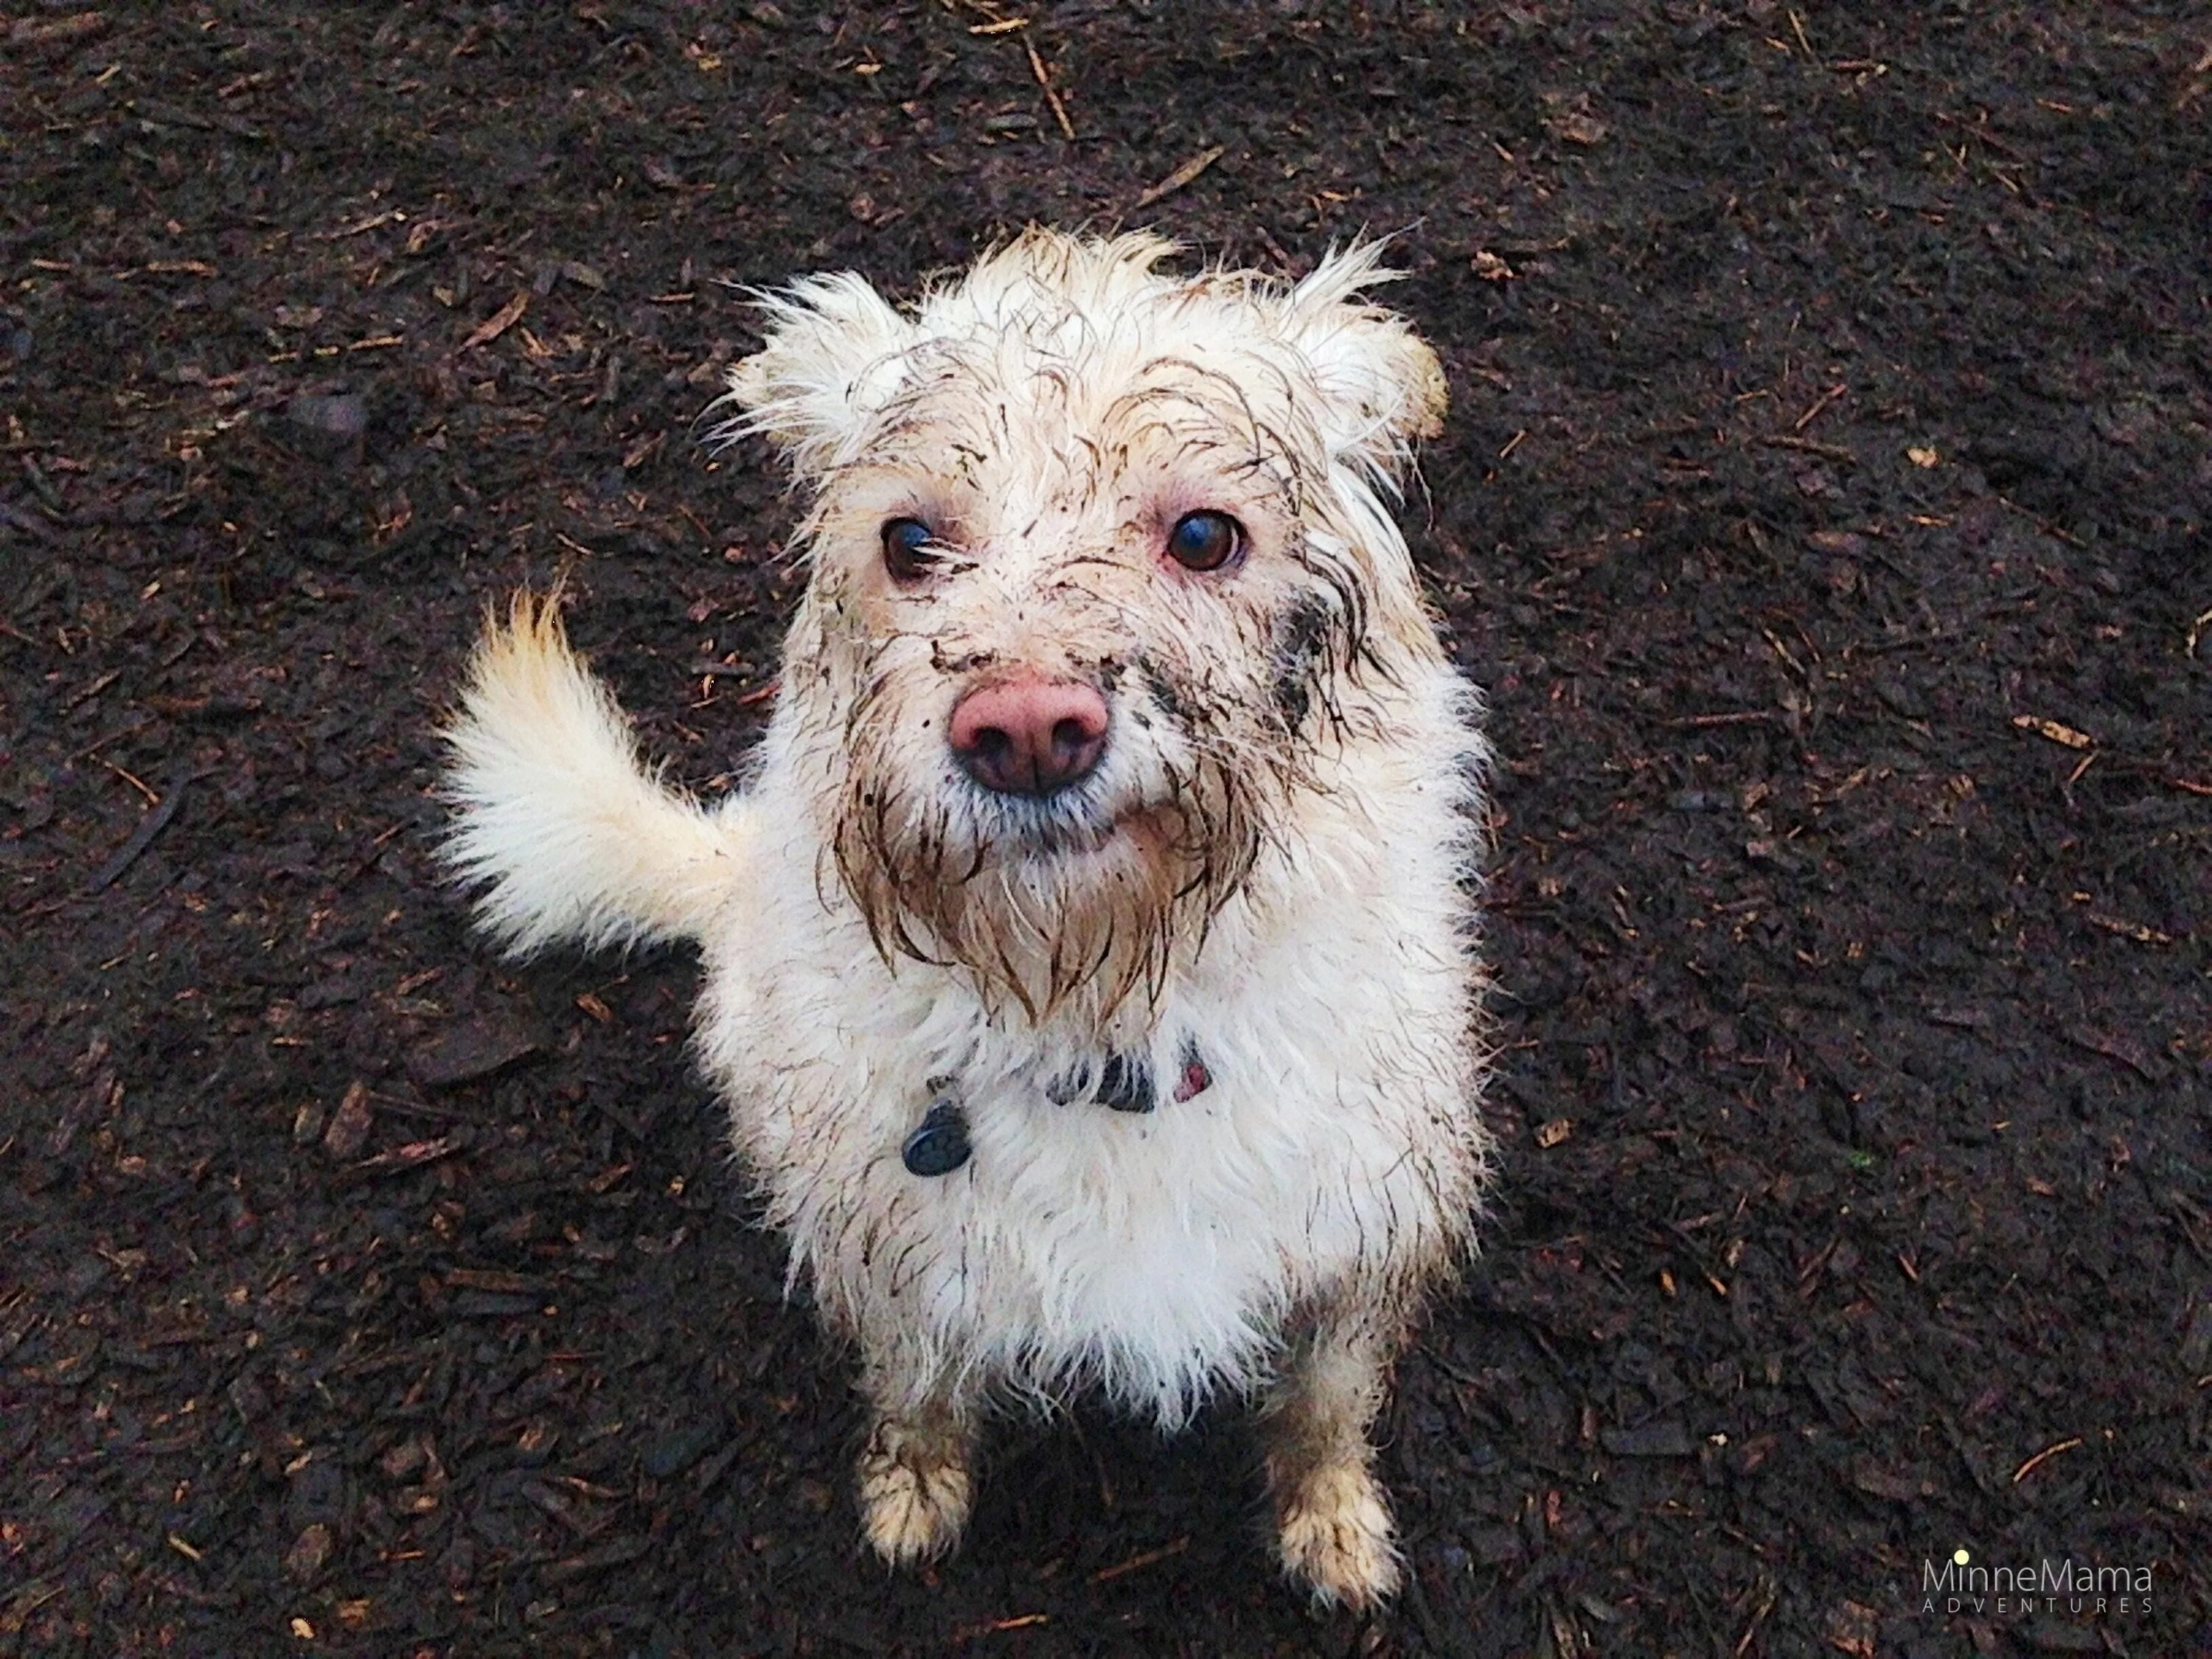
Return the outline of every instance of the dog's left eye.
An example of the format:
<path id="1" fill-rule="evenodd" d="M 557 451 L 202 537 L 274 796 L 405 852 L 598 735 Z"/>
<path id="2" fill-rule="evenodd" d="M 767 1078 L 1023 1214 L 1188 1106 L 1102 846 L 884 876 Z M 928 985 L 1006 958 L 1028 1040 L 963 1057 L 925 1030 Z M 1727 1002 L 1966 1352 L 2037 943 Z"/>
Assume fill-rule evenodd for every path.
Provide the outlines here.
<path id="1" fill-rule="evenodd" d="M 891 576 L 902 581 L 920 578 L 936 560 L 936 537 L 929 526 L 918 519 L 902 517 L 885 521 L 880 532 L 884 563 Z"/>
<path id="2" fill-rule="evenodd" d="M 1167 551 L 1180 564 L 1196 572 L 1220 569 L 1236 557 L 1246 543 L 1245 531 L 1237 520 L 1225 514 L 1209 509 L 1188 514 L 1176 522 L 1168 537 Z"/>

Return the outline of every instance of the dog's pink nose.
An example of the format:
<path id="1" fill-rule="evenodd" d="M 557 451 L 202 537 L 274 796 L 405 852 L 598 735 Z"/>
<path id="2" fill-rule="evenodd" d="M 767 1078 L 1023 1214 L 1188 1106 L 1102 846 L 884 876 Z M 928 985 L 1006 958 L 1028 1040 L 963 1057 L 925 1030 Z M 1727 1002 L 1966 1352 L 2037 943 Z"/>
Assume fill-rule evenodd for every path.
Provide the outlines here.
<path id="1" fill-rule="evenodd" d="M 963 696 L 952 710 L 949 742 L 963 769 L 981 786 L 999 793 L 1048 797 L 1079 781 L 1096 767 L 1106 747 L 1110 715 L 1099 691 L 1085 684 L 1026 678 L 987 685 Z"/>

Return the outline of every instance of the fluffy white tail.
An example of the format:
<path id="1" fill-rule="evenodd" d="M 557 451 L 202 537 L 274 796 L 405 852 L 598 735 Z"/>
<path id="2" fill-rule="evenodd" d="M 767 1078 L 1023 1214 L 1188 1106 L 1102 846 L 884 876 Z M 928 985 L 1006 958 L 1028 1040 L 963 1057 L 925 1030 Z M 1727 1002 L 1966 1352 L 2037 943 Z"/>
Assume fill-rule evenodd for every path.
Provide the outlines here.
<path id="1" fill-rule="evenodd" d="M 605 686 L 587 672 L 569 649 L 555 602 L 520 592 L 504 623 L 492 612 L 473 662 L 459 716 L 445 734 L 451 751 L 445 790 L 456 811 L 444 853 L 458 876 L 486 887 L 477 902 L 478 922 L 515 955 L 569 941 L 595 946 L 670 937 L 701 937 L 742 876 L 749 817 L 740 803 L 717 813 L 668 788 L 642 766 L 630 726 Z"/>

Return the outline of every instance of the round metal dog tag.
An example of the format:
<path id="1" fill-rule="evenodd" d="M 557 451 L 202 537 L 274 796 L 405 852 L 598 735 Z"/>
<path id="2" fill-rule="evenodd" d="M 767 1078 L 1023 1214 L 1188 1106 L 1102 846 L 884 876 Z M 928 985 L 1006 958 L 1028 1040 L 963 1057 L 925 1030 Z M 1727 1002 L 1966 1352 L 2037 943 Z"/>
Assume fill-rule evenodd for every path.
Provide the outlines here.
<path id="1" fill-rule="evenodd" d="M 964 1115 L 957 1105 L 948 1100 L 939 1100 L 933 1105 L 921 1125 L 908 1135 L 902 1146 L 902 1162 L 909 1172 L 916 1176 L 936 1177 L 949 1174 L 964 1164 L 972 1155 Z"/>

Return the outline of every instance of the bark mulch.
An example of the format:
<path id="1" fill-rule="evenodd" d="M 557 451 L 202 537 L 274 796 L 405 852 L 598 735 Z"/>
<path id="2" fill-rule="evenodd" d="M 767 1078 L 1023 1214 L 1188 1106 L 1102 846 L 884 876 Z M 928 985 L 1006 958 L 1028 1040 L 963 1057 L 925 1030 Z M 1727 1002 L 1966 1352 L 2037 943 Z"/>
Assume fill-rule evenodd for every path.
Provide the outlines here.
<path id="1" fill-rule="evenodd" d="M 0 1654 L 813 1654 L 1903 1655 L 2203 1652 L 2212 1615 L 2212 21 L 2187 4 L 1103 4 L 53 5 L 16 0 L 0 38 Z M 795 577 L 776 556 L 789 507 L 759 453 L 706 456 L 696 419 L 754 334 L 744 287 L 850 266 L 900 293 L 1026 222 L 1159 225 L 1211 255 L 1296 271 L 1356 231 L 1400 231 L 1401 303 L 1441 348 L 1456 405 L 1408 518 L 1462 661 L 1490 691 L 1501 763 L 1491 929 L 1506 1047 L 1494 1100 L 1507 1176 L 1482 1262 L 1404 1364 L 1384 1453 L 1411 1565 L 1407 1595 L 1372 1621 L 1312 1615 L 1273 1575 L 1247 1427 L 1227 1409 L 1172 1443 L 1093 1410 L 1004 1431 L 965 1551 L 929 1575 L 889 1577 L 858 1547 L 847 1370 L 791 1303 L 684 1052 L 694 966 L 674 954 L 502 967 L 471 937 L 430 860 L 432 733 L 487 599 L 568 572 L 578 634 L 687 781 L 727 778 L 765 715 Z M 1977 1567 L 2085 1563 L 2152 1586 L 2124 1607 L 1923 1594 L 1957 1549 Z"/>

